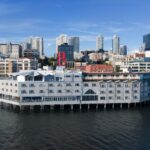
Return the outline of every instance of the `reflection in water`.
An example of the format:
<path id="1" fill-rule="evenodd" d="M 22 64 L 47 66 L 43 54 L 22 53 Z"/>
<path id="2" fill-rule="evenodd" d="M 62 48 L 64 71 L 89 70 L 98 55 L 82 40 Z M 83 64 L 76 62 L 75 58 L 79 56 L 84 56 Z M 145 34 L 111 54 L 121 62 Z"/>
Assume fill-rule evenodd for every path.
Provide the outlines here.
<path id="1" fill-rule="evenodd" d="M 61 112 L 39 113 L 18 113 L 10 112 L 6 110 L 0 110 L 0 149 L 9 149 L 13 150 L 17 149 L 22 150 L 31 149 L 40 149 L 44 150 L 48 149 L 75 150 L 87 150 L 96 149 L 94 150 L 105 149 L 150 149 L 150 108 L 140 108 L 129 110 L 124 110 L 114 111 L 116 110 L 109 111 L 87 112 L 67 112 L 69 113 Z"/>

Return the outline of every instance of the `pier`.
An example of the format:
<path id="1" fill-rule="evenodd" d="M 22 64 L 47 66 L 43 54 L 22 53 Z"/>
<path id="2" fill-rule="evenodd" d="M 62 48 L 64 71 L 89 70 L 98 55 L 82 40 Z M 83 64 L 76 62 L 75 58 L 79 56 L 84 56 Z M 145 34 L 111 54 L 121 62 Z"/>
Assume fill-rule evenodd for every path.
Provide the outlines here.
<path id="1" fill-rule="evenodd" d="M 59 111 L 86 111 L 95 110 L 93 111 L 100 110 L 104 111 L 107 110 L 114 110 L 131 109 L 136 108 L 149 106 L 150 104 L 150 102 L 148 101 L 143 101 L 145 102 L 135 103 L 116 103 L 108 104 L 110 103 L 104 104 L 74 104 L 68 105 L 70 104 L 60 105 L 28 105 L 18 105 L 10 104 L 2 102 L 0 102 L 0 108 L 2 109 L 11 110 L 19 112 L 42 112 Z"/>

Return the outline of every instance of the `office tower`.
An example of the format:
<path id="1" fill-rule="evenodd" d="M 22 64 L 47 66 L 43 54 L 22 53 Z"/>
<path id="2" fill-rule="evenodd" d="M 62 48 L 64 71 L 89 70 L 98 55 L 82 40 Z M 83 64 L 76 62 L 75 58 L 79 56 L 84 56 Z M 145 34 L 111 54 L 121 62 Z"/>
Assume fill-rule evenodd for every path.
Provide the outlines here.
<path id="1" fill-rule="evenodd" d="M 56 55 L 58 52 L 58 46 L 59 46 L 65 43 L 68 43 L 68 36 L 64 34 L 61 34 L 60 36 L 56 38 Z"/>
<path id="2" fill-rule="evenodd" d="M 144 49 L 145 51 L 150 50 L 150 34 L 146 34 L 148 35 L 144 35 L 143 38 Z"/>
<path id="3" fill-rule="evenodd" d="M 73 46 L 74 52 L 79 52 L 79 48 L 80 44 L 79 37 L 68 37 L 68 45 L 69 45 Z"/>
<path id="4" fill-rule="evenodd" d="M 121 47 L 120 45 L 120 50 L 119 54 L 122 55 L 127 55 L 127 46 L 126 45 L 122 45 Z"/>
<path id="5" fill-rule="evenodd" d="M 103 50 L 104 48 L 104 37 L 102 35 L 98 35 L 96 39 L 96 50 L 101 50 L 99 49 Z"/>
<path id="6" fill-rule="evenodd" d="M 39 57 L 42 58 L 44 57 L 44 45 L 43 38 L 41 37 L 30 37 L 27 41 L 27 42 L 26 46 L 31 49 L 34 50 L 35 50 L 39 53 Z"/>
<path id="7" fill-rule="evenodd" d="M 116 35 L 113 36 L 112 45 L 112 49 L 113 53 L 119 54 L 120 44 L 120 38 Z"/>
<path id="8" fill-rule="evenodd" d="M 72 68 L 74 63 L 74 52 L 73 48 L 74 50 L 73 46 L 69 45 L 67 44 L 69 43 L 65 43 L 58 46 L 58 65 L 61 66 L 65 66 L 69 68 Z"/>

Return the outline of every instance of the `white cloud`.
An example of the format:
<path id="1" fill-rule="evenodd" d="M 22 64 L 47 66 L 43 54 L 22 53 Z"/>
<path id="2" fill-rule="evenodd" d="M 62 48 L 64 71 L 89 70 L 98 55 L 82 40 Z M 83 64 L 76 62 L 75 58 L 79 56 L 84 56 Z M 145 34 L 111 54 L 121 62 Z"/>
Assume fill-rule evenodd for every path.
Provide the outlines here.
<path id="1" fill-rule="evenodd" d="M 23 33 L 27 31 L 25 30 L 29 30 L 42 29 L 41 24 L 44 23 L 44 20 L 34 19 L 30 20 L 30 19 L 26 20 L 18 20 L 20 21 L 16 20 L 10 21 L 5 21 L 1 22 L 0 27 L 0 34 L 1 32 L 12 33 Z"/>
<path id="2" fill-rule="evenodd" d="M 84 30 L 76 28 L 69 28 L 70 31 L 76 31 L 74 32 L 84 33 L 88 34 L 97 35 L 97 32 L 93 32 L 88 30 Z"/>
<path id="3" fill-rule="evenodd" d="M 131 28 L 119 27 L 115 27 L 111 26 L 113 27 L 108 27 L 108 30 L 112 32 L 113 33 L 118 33 L 127 31 L 131 30 Z"/>

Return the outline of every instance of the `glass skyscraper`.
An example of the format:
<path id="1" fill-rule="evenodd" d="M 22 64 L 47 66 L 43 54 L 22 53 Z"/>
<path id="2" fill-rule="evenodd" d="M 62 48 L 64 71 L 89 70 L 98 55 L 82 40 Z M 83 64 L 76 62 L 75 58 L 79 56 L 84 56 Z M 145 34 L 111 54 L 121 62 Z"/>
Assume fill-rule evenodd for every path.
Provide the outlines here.
<path id="1" fill-rule="evenodd" d="M 143 42 L 145 51 L 149 50 L 150 52 L 150 34 L 146 34 L 148 35 L 144 35 L 143 38 Z"/>

